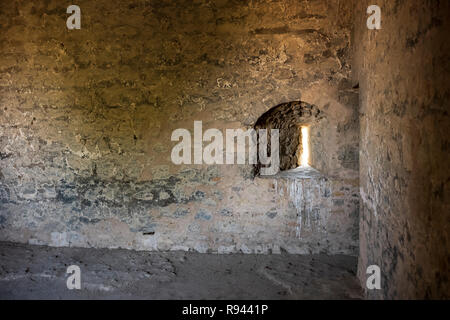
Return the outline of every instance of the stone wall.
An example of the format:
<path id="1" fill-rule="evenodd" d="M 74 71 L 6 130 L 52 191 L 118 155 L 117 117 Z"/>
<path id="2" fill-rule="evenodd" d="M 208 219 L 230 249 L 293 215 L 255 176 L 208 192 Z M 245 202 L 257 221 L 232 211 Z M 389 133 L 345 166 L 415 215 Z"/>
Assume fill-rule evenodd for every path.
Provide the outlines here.
<path id="1" fill-rule="evenodd" d="M 361 206 L 359 274 L 365 288 L 367 265 L 377 264 L 381 269 L 381 290 L 371 290 L 367 292 L 369 298 L 449 298 L 449 262 L 449 228 L 450 214 L 449 197 L 450 165 L 448 157 L 449 147 L 449 94 L 450 46 L 448 39 L 450 16 L 450 1 L 394 1 L 388 0 L 376 1 L 381 8 L 381 30 L 368 30 L 366 26 L 366 9 L 373 1 L 357 1 L 355 16 L 355 31 L 354 38 L 355 58 L 353 66 L 355 85 L 359 81 L 360 88 L 361 128 L 360 158 Z"/>
<path id="2" fill-rule="evenodd" d="M 57 246 L 118 247 L 151 250 L 196 250 L 200 252 L 279 252 L 306 253 L 317 252 L 357 254 L 358 211 L 358 148 L 357 97 L 350 80 L 350 55 L 351 3 L 346 1 L 228 1 L 102 0 L 77 2 L 81 9 L 81 30 L 66 29 L 66 4 L 56 0 L 36 1 L 15 1 L 0 3 L 0 239 Z M 178 128 L 193 130 L 193 120 L 203 121 L 203 128 L 251 128 L 262 113 L 277 105 L 297 99 L 314 105 L 330 115 L 324 133 L 330 139 L 323 152 L 323 161 L 331 163 L 333 169 L 318 181 L 295 181 L 253 178 L 251 166 L 225 165 L 174 165 L 171 160 L 171 133 Z M 304 189 L 311 197 L 298 195 Z"/>

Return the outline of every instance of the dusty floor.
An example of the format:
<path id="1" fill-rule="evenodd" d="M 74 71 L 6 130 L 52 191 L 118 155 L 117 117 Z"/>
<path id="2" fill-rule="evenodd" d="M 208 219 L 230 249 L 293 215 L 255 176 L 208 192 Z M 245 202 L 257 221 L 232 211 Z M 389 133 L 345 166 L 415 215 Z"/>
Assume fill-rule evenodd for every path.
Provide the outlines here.
<path id="1" fill-rule="evenodd" d="M 7 243 L 0 242 L 0 299 L 170 299 L 357 299 L 362 297 L 361 290 L 355 276 L 356 258 L 347 256 L 332 256 L 318 255 L 304 256 L 284 254 L 278 255 L 253 255 L 235 254 L 225 255 L 178 252 L 148 252 L 123 250 L 68 248 L 58 248 Z M 68 290 L 66 286 L 67 267 L 74 264 L 81 268 L 81 290 Z"/>

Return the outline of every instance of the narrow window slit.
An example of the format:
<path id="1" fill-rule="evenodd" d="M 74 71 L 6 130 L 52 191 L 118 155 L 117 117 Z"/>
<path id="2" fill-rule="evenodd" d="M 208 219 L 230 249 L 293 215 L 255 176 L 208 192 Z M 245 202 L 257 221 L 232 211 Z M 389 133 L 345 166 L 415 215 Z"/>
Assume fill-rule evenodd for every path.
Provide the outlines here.
<path id="1" fill-rule="evenodd" d="M 300 156 L 298 159 L 298 165 L 301 167 L 309 167 L 310 152 L 309 143 L 309 127 L 307 126 L 301 126 L 300 142 L 299 146 Z"/>

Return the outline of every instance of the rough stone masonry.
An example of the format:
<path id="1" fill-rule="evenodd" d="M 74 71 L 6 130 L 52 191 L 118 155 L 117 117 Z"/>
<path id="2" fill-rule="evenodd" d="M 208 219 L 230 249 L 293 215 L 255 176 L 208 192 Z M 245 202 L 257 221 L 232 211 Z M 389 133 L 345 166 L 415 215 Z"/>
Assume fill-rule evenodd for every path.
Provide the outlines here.
<path id="1" fill-rule="evenodd" d="M 200 252 L 229 252 L 262 253 L 286 251 L 292 253 L 340 253 L 356 255 L 358 250 L 359 184 L 358 167 L 358 96 L 351 83 L 350 68 L 352 13 L 351 1 L 206 1 L 137 0 L 133 1 L 77 1 L 81 11 L 81 30 L 67 30 L 66 4 L 56 0 L 32 1 L 15 1 L 0 4 L 0 240 L 56 246 L 126 248 L 149 250 L 194 250 Z M 178 166 L 170 162 L 171 132 L 177 128 L 192 128 L 193 120 L 203 121 L 204 128 L 252 128 L 260 116 L 272 107 L 292 101 L 301 101 L 316 106 L 324 116 L 321 133 L 323 144 L 312 145 L 313 152 L 322 153 L 320 177 L 312 179 L 262 179 L 254 176 L 252 165 Z"/>
<path id="2" fill-rule="evenodd" d="M 449 186 L 450 176 L 449 147 L 449 96 L 450 47 L 448 37 L 450 26 L 450 1 L 395 1 L 385 0 L 377 2 L 382 8 L 382 29 L 378 32 L 368 32 L 363 14 L 372 1 L 358 1 L 355 11 L 353 76 L 355 83 L 359 82 L 361 123 L 360 152 L 361 202 L 359 276 L 364 284 L 367 265 L 377 264 L 382 270 L 382 290 L 367 291 L 368 298 L 411 299 L 450 299 L 450 223 Z"/>

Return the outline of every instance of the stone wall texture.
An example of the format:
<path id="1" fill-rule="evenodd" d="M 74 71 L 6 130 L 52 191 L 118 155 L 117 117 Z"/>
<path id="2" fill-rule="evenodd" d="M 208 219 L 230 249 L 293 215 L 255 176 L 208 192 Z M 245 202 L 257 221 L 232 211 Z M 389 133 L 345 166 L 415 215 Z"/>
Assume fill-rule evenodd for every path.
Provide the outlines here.
<path id="1" fill-rule="evenodd" d="M 350 72 L 352 5 L 346 1 L 294 1 L 182 0 L 76 1 L 81 9 L 81 30 L 67 30 L 67 4 L 56 0 L 0 2 L 0 240 L 59 246 L 118 247 L 148 250 L 195 250 L 201 252 L 248 252 L 336 253 L 357 254 L 359 203 L 357 92 L 352 89 Z M 253 177 L 251 165 L 174 165 L 171 160 L 171 133 L 178 128 L 193 130 L 194 120 L 203 121 L 203 128 L 251 128 L 262 114 L 274 106 L 291 101 L 303 101 L 317 106 L 328 118 L 324 132 L 330 144 L 324 147 L 322 160 L 330 170 L 317 180 L 262 179 Z"/>
<path id="2" fill-rule="evenodd" d="M 359 81 L 360 89 L 360 182 L 361 206 L 359 276 L 365 288 L 367 265 L 377 264 L 381 269 L 381 290 L 371 290 L 367 292 L 369 298 L 449 298 L 450 247 L 449 230 L 450 213 L 449 198 L 450 187 L 449 136 L 449 91 L 450 45 L 448 38 L 450 28 L 450 1 L 401 1 L 381 0 L 376 2 L 381 8 L 381 30 L 367 30 L 365 11 L 372 1 L 357 1 L 355 12 L 353 73 L 355 84 Z"/>

